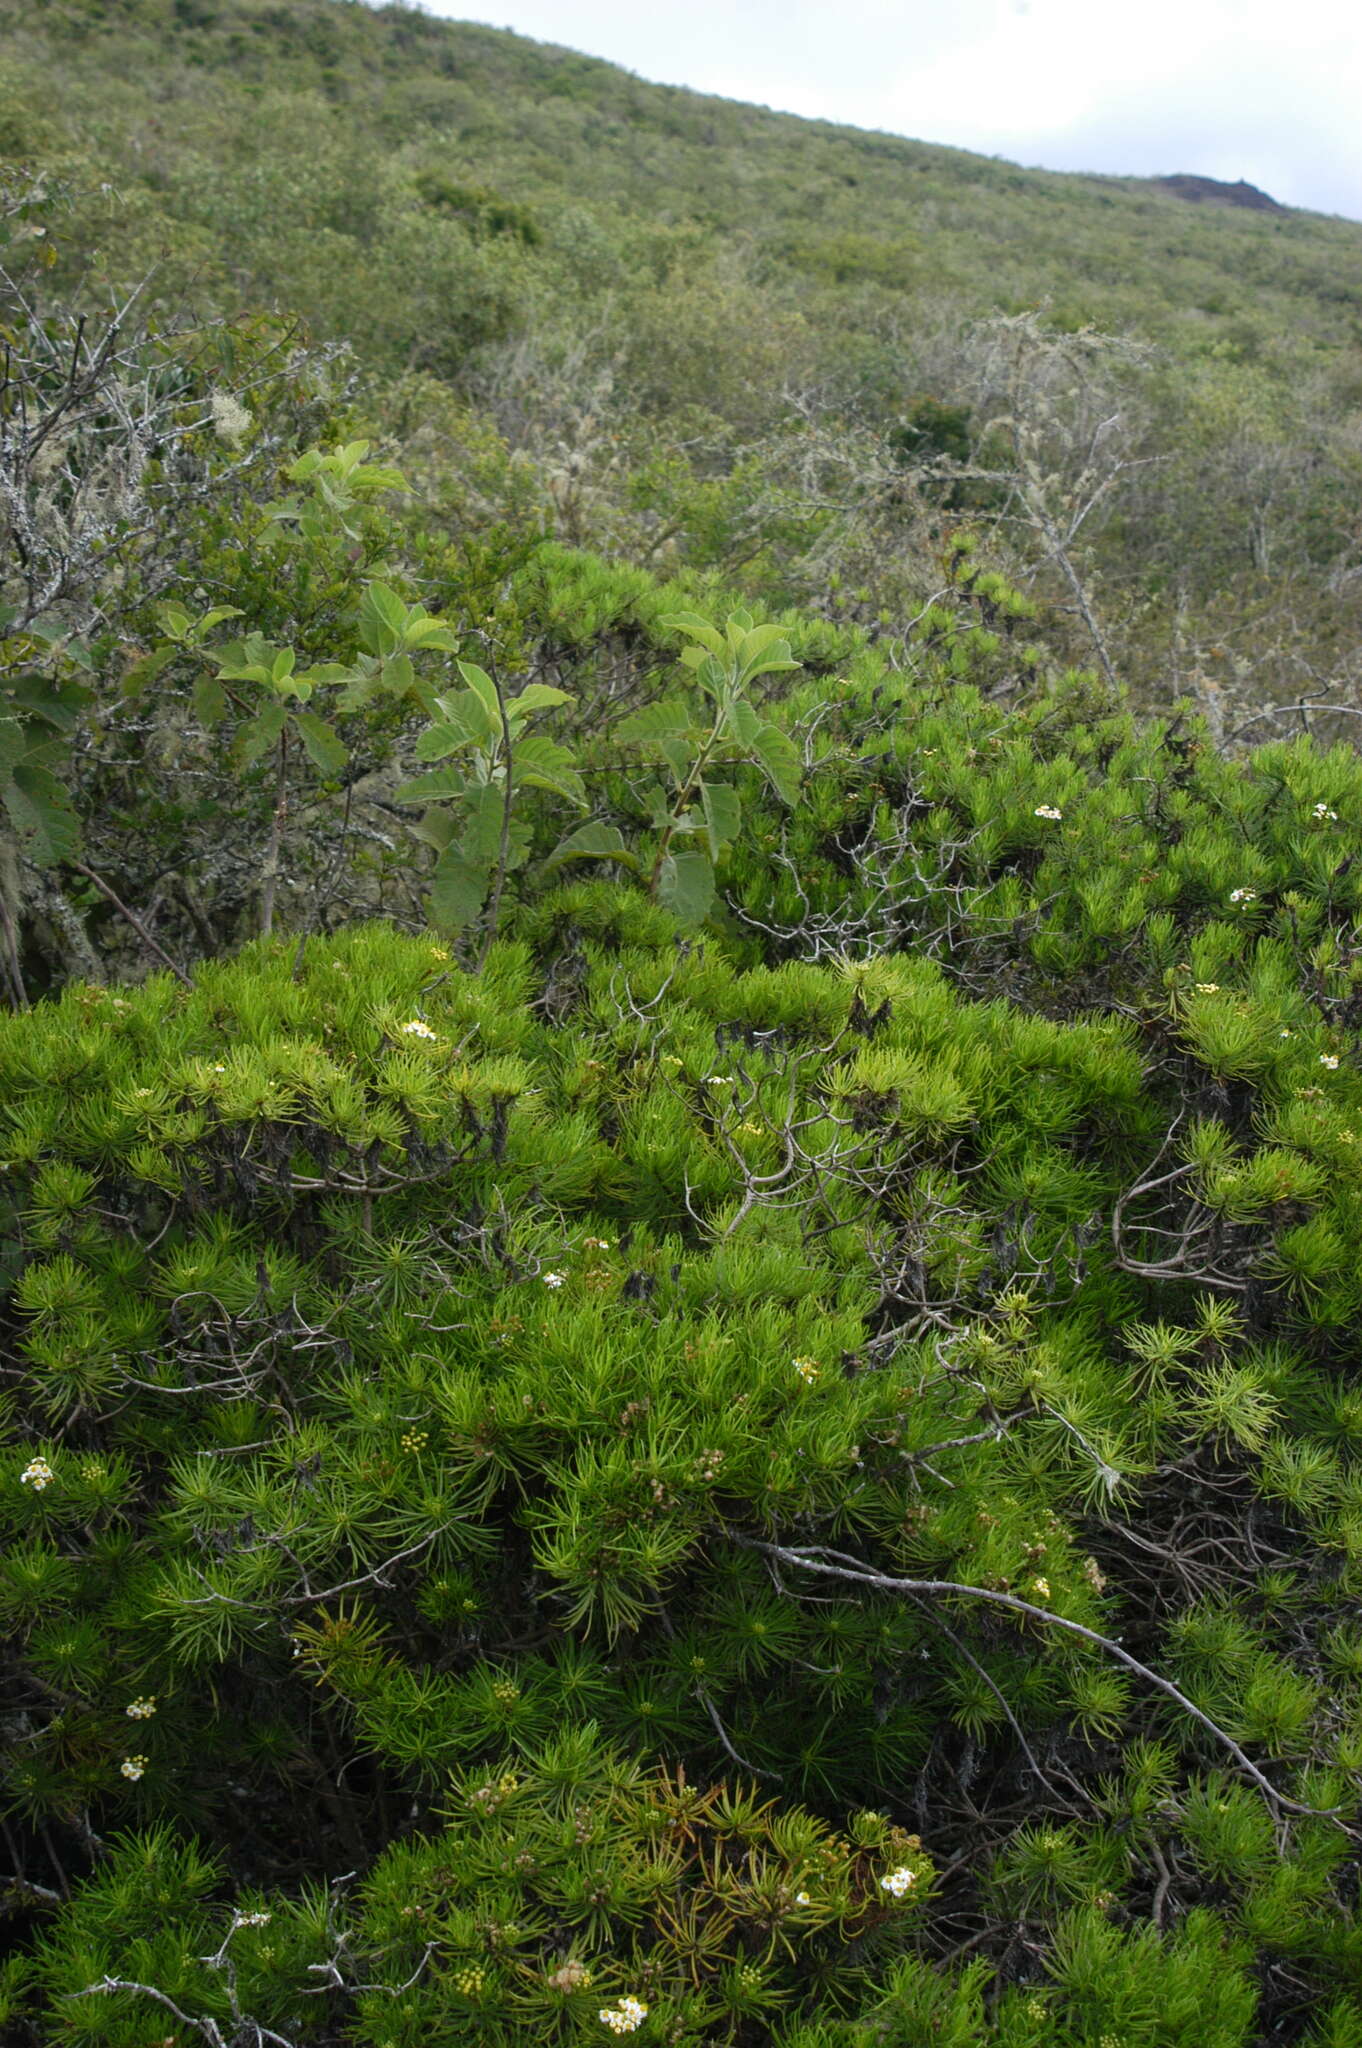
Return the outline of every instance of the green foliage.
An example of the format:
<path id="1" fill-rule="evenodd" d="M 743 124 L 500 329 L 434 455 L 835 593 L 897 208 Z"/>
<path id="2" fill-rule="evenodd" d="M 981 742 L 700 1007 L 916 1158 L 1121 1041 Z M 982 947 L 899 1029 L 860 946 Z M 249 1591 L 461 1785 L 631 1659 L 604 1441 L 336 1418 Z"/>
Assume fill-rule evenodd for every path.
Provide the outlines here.
<path id="1" fill-rule="evenodd" d="M 525 861 L 532 833 L 516 814 L 517 794 L 527 789 L 544 790 L 583 809 L 586 801 L 570 748 L 525 730 L 533 714 L 571 702 L 566 692 L 533 682 L 509 698 L 498 681 L 474 663 L 458 662 L 465 686 L 462 691 L 433 699 L 434 722 L 417 741 L 416 754 L 420 760 L 454 760 L 456 765 L 427 772 L 398 787 L 394 800 L 428 804 L 417 833 L 439 852 L 432 880 L 431 919 L 437 928 L 452 933 L 473 922 L 482 912 L 490 888 L 495 894 L 488 935 L 495 933 L 495 907 L 507 873 Z M 555 862 L 610 849 L 611 840 L 577 832 L 558 847 Z"/>
<path id="2" fill-rule="evenodd" d="M 661 626 L 687 635 L 681 656 L 707 705 L 700 717 L 686 697 L 670 697 L 647 705 L 619 726 L 617 740 L 666 768 L 671 792 L 653 786 L 643 793 L 659 838 L 648 882 L 651 891 L 687 926 L 702 923 L 713 905 L 716 869 L 743 828 L 742 801 L 737 787 L 714 779 L 713 770 L 731 762 L 750 761 L 759 767 L 772 792 L 787 806 L 797 802 L 801 776 L 798 753 L 788 734 L 761 716 L 749 692 L 762 676 L 796 670 L 788 641 L 775 623 L 755 627 L 747 612 L 733 612 L 722 631 L 700 615 L 685 613 L 660 619 Z M 679 850 L 677 840 L 695 842 Z"/>
<path id="3" fill-rule="evenodd" d="M 1328 731 L 1234 757 L 1234 659 L 1266 677 L 1346 671 L 1351 606 L 1347 223 L 1198 217 L 1136 182 L 1098 187 L 652 89 L 584 59 L 415 11 L 242 0 L 64 0 L 26 16 L 0 96 L 0 137 L 64 157 L 67 185 L 11 178 L 0 197 L 6 347 L 52 454 L 5 472 L 26 536 L 0 592 L 0 1596 L 5 2041 L 86 2044 L 598 2041 L 619 2031 L 678 2048 L 1351 2044 L 1358 2034 L 1357 1800 L 1361 1781 L 1362 768 Z M 72 426 L 65 409 L 109 301 L 94 250 L 171 301 L 190 281 L 210 311 L 179 333 L 156 301 Z M 1112 678 L 1163 678 L 1172 616 L 1205 713 L 1141 722 Z M 124 496 L 130 390 L 161 436 Z M 285 304 L 359 353 L 344 363 L 258 304 Z M 60 591 L 41 567 L 84 535 Z M 904 295 L 951 303 L 929 334 Z M 1032 229 L 1043 199 L 1064 277 Z"/>
<path id="4" fill-rule="evenodd" d="M 1121 1020 L 1054 1023 L 1003 1002 L 970 1003 L 923 957 L 740 968 L 714 940 L 677 947 L 643 893 L 592 885 L 546 900 L 476 977 L 451 971 L 442 948 L 371 927 L 243 957 L 118 996 L 79 987 L 0 1031 L 13 1353 L 0 1613 L 31 1700 L 29 1739 L 8 1760 L 11 1825 L 62 1830 L 72 1814 L 219 1843 L 245 1813 L 280 1935 L 256 1969 L 253 1925 L 229 1933 L 238 1973 L 201 1961 L 224 1931 L 167 1920 L 146 1952 L 59 1921 L 34 1996 L 148 1982 L 200 2015 L 248 2014 L 306 2040 L 299 1986 L 337 1954 L 355 2040 L 424 2040 L 469 2025 L 588 2031 L 632 1996 L 697 2040 L 742 2041 L 879 2011 L 973 2013 L 977 1977 L 934 1977 L 928 1867 L 903 1833 L 905 1916 L 877 1895 L 913 1805 L 948 1758 L 1004 1788 L 1025 1754 L 1063 1756 L 1110 1812 L 1030 1815 L 973 1854 L 980 1912 L 1038 1928 L 1049 1974 L 997 2008 L 999 2041 L 1045 2041 L 1045 2026 L 1147 2037 L 1197 1984 L 1227 2043 L 1252 2038 L 1244 1954 L 1280 1954 L 1321 1988 L 1343 1983 L 1354 1929 L 1331 1821 L 1303 1822 L 1285 1864 L 1260 1782 L 1237 1776 L 1236 1757 L 1261 1758 L 1304 1805 L 1334 1805 L 1362 1760 L 1338 1708 L 1361 1554 L 1351 1473 L 1312 1371 L 1312 1297 L 1277 1288 L 1245 1312 L 1180 1270 L 1149 1278 L 1162 1194 L 1138 1194 L 1187 1068 L 1159 1078 Z M 1165 1529 L 1185 1470 L 1251 1518 L 1273 1502 L 1273 1589 L 1248 1553 L 1217 1599 L 1158 1597 L 1123 1528 Z M 1270 1133 L 1255 1186 L 1205 1260 L 1261 1261 L 1306 1208 L 1352 1247 L 1360 1205 Z M 308 1907 L 314 1788 L 333 1744 L 369 1761 L 328 1808 L 327 1849 L 366 1871 L 363 1901 Z M 1160 1857 L 1174 1857 L 1207 1941 L 1118 1932 Z M 1278 1645 L 1266 1602 L 1284 1603 L 1341 1674 L 1327 1694 Z M 146 2022 L 133 1988 L 80 2003 L 93 2041 Z M 1130 1631 L 1178 1688 L 1174 1701 L 1118 1661 Z M 826 1558 L 937 1592 L 817 1579 Z M 583 962 L 570 1013 L 545 1022 L 565 956 Z M 1216 1174 L 1230 1155 L 1204 1127 L 1185 1170 Z M 685 1788 L 686 1833 L 648 1819 Z M 907 1976 L 894 1973 L 876 1928 L 913 1948 Z M 1213 1214 L 1189 1182 L 1185 1246 Z M 1228 1870 L 1252 1879 L 1234 1915 L 1220 1894 Z M 1092 1226 L 1120 1206 L 1136 1236 Z"/>
<path id="5" fill-rule="evenodd" d="M 91 696 L 85 680 L 91 663 L 87 648 L 55 629 L 34 623 L 26 633 L 0 638 L 0 799 L 10 830 L 25 856 L 46 867 L 76 852 L 80 830 L 65 781 L 71 736 Z M 0 637 L 15 623 L 16 607 L 0 605 Z"/>

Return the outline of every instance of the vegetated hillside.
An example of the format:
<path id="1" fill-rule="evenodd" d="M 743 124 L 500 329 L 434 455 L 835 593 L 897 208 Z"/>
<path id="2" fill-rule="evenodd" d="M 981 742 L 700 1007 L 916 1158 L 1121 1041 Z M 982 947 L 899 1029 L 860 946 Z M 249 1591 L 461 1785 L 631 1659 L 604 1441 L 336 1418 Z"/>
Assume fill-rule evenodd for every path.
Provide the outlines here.
<path id="1" fill-rule="evenodd" d="M 1362 766 L 1344 712 L 1286 740 L 1234 746 L 1229 681 L 1157 719 L 1130 707 L 1214 655 L 1197 637 L 1232 614 L 1265 679 L 1349 642 L 1347 340 L 1336 304 L 1231 353 L 1196 356 L 1172 303 L 1160 347 L 991 299 L 982 256 L 942 307 L 927 280 L 843 279 L 777 248 L 793 209 L 712 221 L 688 195 L 695 102 L 509 39 L 392 13 L 180 4 L 15 14 L 0 240 L 0 2037 L 20 2048 L 540 2048 L 632 2035 L 659 2048 L 1351 2048 L 1362 2038 Z M 674 200 L 590 187 L 589 110 L 638 100 L 619 147 L 664 154 L 674 104 Z M 1207 209 L 1139 199 L 1209 252 L 1223 231 L 1352 249 L 1347 226 Z M 812 134 L 831 151 L 858 139 L 723 107 L 730 177 Z M 99 274 L 137 279 L 159 249 L 166 266 L 111 326 Z M 458 91 L 466 128 L 416 130 L 414 99 Z M 1101 207 L 1098 181 L 1037 180 L 1058 207 Z M 504 142 L 453 145 L 491 105 Z M 554 121 L 579 194 L 549 177 Z"/>
<path id="2" fill-rule="evenodd" d="M 446 474 L 475 472 L 493 504 L 530 499 L 562 538 L 646 562 L 712 567 L 754 594 L 896 628 L 938 587 L 936 546 L 962 512 L 989 529 L 996 562 L 1048 607 L 1074 658 L 1103 662 L 1150 704 L 1194 694 L 1226 737 L 1266 705 L 1345 696 L 1358 679 L 1362 437 L 1362 225 L 1305 214 L 1190 205 L 1157 182 L 1064 176 L 650 85 L 599 61 L 403 8 L 255 0 L 52 0 L 40 10 L 5 0 L 4 148 L 63 168 L 84 190 L 65 260 L 73 277 L 93 251 L 125 283 L 157 264 L 157 301 L 228 310 L 271 304 L 353 344 L 375 386 L 405 381 L 383 416 L 402 434 L 422 428 Z M 427 385 L 432 377 L 475 409 L 461 434 Z M 514 492 L 488 478 L 489 446 L 517 458 Z"/>

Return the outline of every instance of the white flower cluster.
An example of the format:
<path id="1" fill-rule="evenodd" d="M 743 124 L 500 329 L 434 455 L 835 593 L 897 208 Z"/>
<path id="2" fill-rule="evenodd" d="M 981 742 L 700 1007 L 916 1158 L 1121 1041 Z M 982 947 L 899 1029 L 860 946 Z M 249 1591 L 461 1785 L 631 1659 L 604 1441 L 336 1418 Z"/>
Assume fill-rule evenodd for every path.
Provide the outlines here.
<path id="1" fill-rule="evenodd" d="M 1327 1069 L 1336 1070 L 1340 1065 L 1339 1056 L 1327 1053 L 1319 1055 L 1319 1063 Z"/>
<path id="2" fill-rule="evenodd" d="M 821 1368 L 815 1360 L 806 1356 L 797 1356 L 792 1361 L 792 1366 L 806 1384 L 812 1384 L 820 1375 Z"/>
<path id="3" fill-rule="evenodd" d="M 210 399 L 210 407 L 214 431 L 218 438 L 233 448 L 237 448 L 253 424 L 253 415 L 229 392 L 219 390 L 213 392 Z"/>
<path id="4" fill-rule="evenodd" d="M 1058 821 L 1062 819 L 1062 811 L 1057 807 L 1050 805 L 1038 805 L 1034 811 L 1034 815 L 1038 817 L 1053 821 Z"/>
<path id="5" fill-rule="evenodd" d="M 139 1696 L 131 1701 L 125 1709 L 127 1717 L 139 1720 L 149 1719 L 156 1713 L 155 1696 Z"/>
<path id="6" fill-rule="evenodd" d="M 146 1755 L 136 1755 L 124 1758 L 120 1766 L 120 1772 L 127 1779 L 134 1782 L 141 1779 L 145 1772 L 147 1761 Z"/>
<path id="7" fill-rule="evenodd" d="M 268 1925 L 273 1917 L 269 1911 L 261 1910 L 236 1916 L 236 1926 L 256 1927 Z"/>
<path id="8" fill-rule="evenodd" d="M 1256 900 L 1257 892 L 1251 888 L 1241 887 L 1231 890 L 1229 899 L 1231 903 L 1238 904 L 1250 903 Z"/>
<path id="9" fill-rule="evenodd" d="M 896 1899 L 902 1898 L 916 1881 L 915 1874 L 908 1866 L 901 1866 L 880 1879 L 881 1888 L 887 1890 Z"/>
<path id="10" fill-rule="evenodd" d="M 1316 819 L 1322 821 L 1337 821 L 1338 813 L 1323 802 L 1319 802 L 1314 806 L 1312 815 Z"/>
<path id="11" fill-rule="evenodd" d="M 38 1456 L 32 1459 L 21 1475 L 21 1484 L 33 1486 L 35 1492 L 40 1492 L 53 1481 L 55 1475 L 45 1458 Z"/>
<path id="12" fill-rule="evenodd" d="M 399 1027 L 403 1034 L 434 1042 L 437 1036 L 436 1032 L 421 1019 L 411 1019 Z"/>
<path id="13" fill-rule="evenodd" d="M 624 1997 L 618 2008 L 600 2008 L 598 2016 L 600 2021 L 614 2033 L 619 2034 L 632 2033 L 642 2024 L 648 2013 L 648 2005 L 631 1995 Z"/>
<path id="14" fill-rule="evenodd" d="M 541 1277 L 544 1284 L 553 1289 L 560 1288 L 565 1282 L 566 1277 L 562 1272 L 551 1271 L 544 1273 Z"/>

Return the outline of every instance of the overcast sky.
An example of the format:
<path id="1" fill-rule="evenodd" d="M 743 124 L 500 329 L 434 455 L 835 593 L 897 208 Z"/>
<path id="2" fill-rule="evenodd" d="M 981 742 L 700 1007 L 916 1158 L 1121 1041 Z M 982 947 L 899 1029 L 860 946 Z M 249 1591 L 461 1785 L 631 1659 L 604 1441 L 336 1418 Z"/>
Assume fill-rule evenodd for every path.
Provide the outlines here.
<path id="1" fill-rule="evenodd" d="M 1285 203 L 1362 220 L 1362 0 L 1036 0 L 482 0 L 424 0 L 429 12 L 480 20 L 607 59 L 645 77 L 810 116 L 962 147 L 1031 165 L 1145 175 L 1181 171 L 1255 183 Z"/>

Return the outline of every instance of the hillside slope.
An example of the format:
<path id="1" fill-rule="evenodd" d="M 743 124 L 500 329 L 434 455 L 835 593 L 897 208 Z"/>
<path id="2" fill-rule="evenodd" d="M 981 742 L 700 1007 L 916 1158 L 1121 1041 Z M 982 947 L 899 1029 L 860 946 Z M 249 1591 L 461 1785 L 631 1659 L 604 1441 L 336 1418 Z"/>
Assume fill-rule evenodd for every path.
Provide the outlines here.
<path id="1" fill-rule="evenodd" d="M 646 83 L 608 64 L 488 28 L 338 0 L 53 0 L 41 9 L 1 0 L 0 148 L 65 175 L 76 193 L 53 286 L 126 285 L 153 272 L 153 301 L 205 314 L 271 306 L 358 350 L 376 417 L 403 438 L 422 428 L 448 473 L 478 471 L 484 513 L 527 505 L 563 539 L 652 564 L 714 568 L 755 595 L 894 629 L 939 587 L 939 544 L 962 514 L 987 534 L 995 561 L 1035 595 L 1070 648 L 1157 705 L 1192 693 L 1225 738 L 1269 704 L 1346 697 L 1362 672 L 1362 225 L 1300 212 L 1189 204 L 1164 182 L 1056 174 Z M 489 483 L 488 451 L 519 468 Z M 472 409 L 456 424 L 441 393 Z"/>

